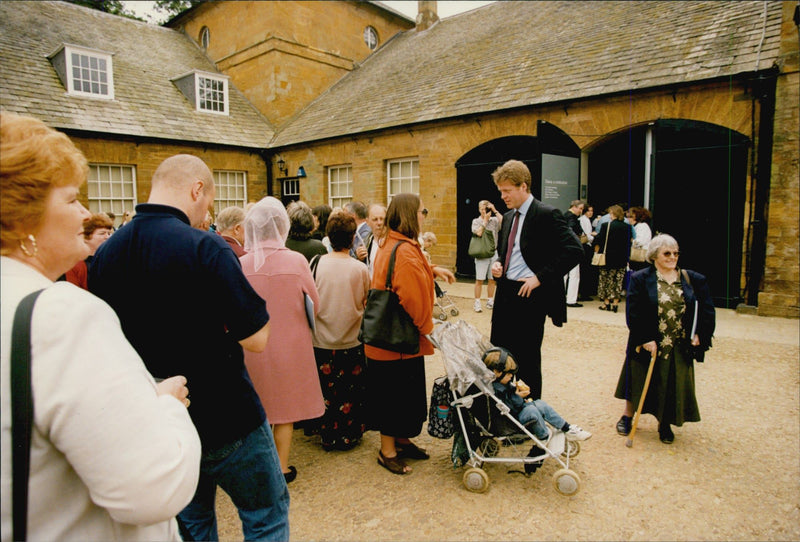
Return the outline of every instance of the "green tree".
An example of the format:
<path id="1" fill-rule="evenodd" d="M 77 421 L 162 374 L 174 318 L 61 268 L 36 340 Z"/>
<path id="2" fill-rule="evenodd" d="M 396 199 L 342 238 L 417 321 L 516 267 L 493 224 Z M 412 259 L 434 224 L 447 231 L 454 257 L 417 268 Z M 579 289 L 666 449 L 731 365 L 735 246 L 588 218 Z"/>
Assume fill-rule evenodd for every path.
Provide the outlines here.
<path id="1" fill-rule="evenodd" d="M 168 20 L 185 11 L 208 0 L 156 0 L 154 3 L 154 9 L 160 13 L 165 14 L 165 20 Z"/>
<path id="2" fill-rule="evenodd" d="M 143 21 L 142 19 L 126 8 L 122 0 L 65 0 L 71 3 L 87 7 L 108 13 Z"/>

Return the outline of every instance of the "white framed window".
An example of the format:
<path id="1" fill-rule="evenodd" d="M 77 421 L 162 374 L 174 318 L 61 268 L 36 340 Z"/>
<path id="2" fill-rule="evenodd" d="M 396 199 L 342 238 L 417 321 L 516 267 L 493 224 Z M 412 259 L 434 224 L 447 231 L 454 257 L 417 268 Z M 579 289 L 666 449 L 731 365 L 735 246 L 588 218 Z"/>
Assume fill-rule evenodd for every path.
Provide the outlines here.
<path id="1" fill-rule="evenodd" d="M 388 202 L 395 194 L 404 193 L 408 193 L 419 194 L 419 160 L 416 158 L 408 158 L 406 159 L 392 160 L 387 163 L 387 168 Z"/>
<path id="2" fill-rule="evenodd" d="M 203 49 L 206 50 L 208 49 L 210 42 L 210 33 L 209 28 L 205 26 L 201 29 L 200 36 L 200 43 Z"/>
<path id="3" fill-rule="evenodd" d="M 349 164 L 344 166 L 334 166 L 328 168 L 328 182 L 329 204 L 331 208 L 342 207 L 353 200 L 353 190 L 352 168 Z"/>
<path id="4" fill-rule="evenodd" d="M 363 37 L 365 43 L 370 50 L 375 50 L 377 46 L 379 41 L 377 32 L 375 28 L 371 26 L 367 26 L 364 30 Z"/>
<path id="5" fill-rule="evenodd" d="M 286 206 L 290 201 L 295 201 L 300 199 L 300 183 L 299 179 L 284 179 L 282 182 L 282 201 Z"/>
<path id="6" fill-rule="evenodd" d="M 197 82 L 196 86 L 197 96 L 197 104 L 198 110 L 228 115 L 228 79 L 196 73 Z"/>
<path id="7" fill-rule="evenodd" d="M 116 215 L 115 226 L 119 223 L 125 211 L 133 212 L 137 201 L 136 192 L 136 171 L 134 166 L 110 164 L 90 164 L 87 181 L 89 209 L 90 213 L 111 212 Z"/>
<path id="8" fill-rule="evenodd" d="M 244 208 L 247 201 L 247 193 L 246 172 L 242 171 L 214 170 L 213 175 L 215 186 L 215 198 L 214 205 L 215 215 L 227 207 L 236 206 Z"/>
<path id="9" fill-rule="evenodd" d="M 83 96 L 106 99 L 114 99 L 113 71 L 112 54 L 97 50 L 65 44 L 55 53 L 49 56 L 50 60 L 70 95 Z"/>
<path id="10" fill-rule="evenodd" d="M 227 76 L 196 70 L 172 79 L 173 83 L 177 86 L 194 107 L 196 111 L 224 115 L 229 115 L 229 89 Z"/>

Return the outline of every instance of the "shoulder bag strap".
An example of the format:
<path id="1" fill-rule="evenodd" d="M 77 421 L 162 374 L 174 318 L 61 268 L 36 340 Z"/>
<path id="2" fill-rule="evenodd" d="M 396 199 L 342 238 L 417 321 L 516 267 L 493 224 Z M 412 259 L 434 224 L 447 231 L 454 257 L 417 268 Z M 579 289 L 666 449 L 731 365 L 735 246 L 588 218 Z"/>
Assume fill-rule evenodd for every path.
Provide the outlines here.
<path id="1" fill-rule="evenodd" d="M 30 469 L 30 449 L 33 419 L 33 405 L 31 381 L 31 349 L 30 336 L 32 311 L 36 300 L 43 290 L 39 290 L 28 295 L 21 301 L 16 310 L 12 328 L 11 363 L 10 369 L 12 414 L 12 452 L 13 474 L 12 486 L 13 522 L 12 540 L 26 540 L 28 492 L 28 481 Z"/>
<path id="2" fill-rule="evenodd" d="M 392 290 L 392 277 L 394 269 L 395 263 L 395 257 L 398 246 L 407 241 L 401 240 L 395 244 L 393 248 L 390 256 L 389 265 L 386 278 L 385 287 L 386 290 Z"/>
<path id="3" fill-rule="evenodd" d="M 310 262 L 310 268 L 312 272 L 312 276 L 315 281 L 316 278 L 316 274 L 317 268 L 320 258 L 320 254 L 315 254 L 312 258 Z"/>
<path id="4" fill-rule="evenodd" d="M 609 221 L 608 224 L 604 246 L 603 252 L 605 255 L 606 251 L 609 237 L 610 237 L 611 225 L 611 221 Z"/>

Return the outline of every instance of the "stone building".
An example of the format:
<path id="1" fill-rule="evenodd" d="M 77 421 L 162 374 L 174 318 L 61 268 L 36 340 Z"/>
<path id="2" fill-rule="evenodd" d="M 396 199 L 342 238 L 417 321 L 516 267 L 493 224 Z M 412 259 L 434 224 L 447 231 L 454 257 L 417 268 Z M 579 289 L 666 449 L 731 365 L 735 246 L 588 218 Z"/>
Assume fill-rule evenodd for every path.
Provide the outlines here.
<path id="1" fill-rule="evenodd" d="M 472 271 L 467 251 L 470 224 L 480 199 L 491 199 L 503 210 L 489 173 L 508 158 L 524 160 L 532 170 L 534 195 L 563 209 L 567 201 L 583 196 L 600 211 L 611 204 L 644 205 L 653 211 L 655 229 L 673 234 L 681 244 L 682 264 L 708 274 L 717 306 L 755 305 L 760 315 L 800 316 L 800 256 L 798 252 L 798 164 L 799 100 L 797 2 L 656 2 L 499 2 L 439 21 L 435 2 L 421 0 L 416 23 L 376 2 L 284 2 L 210 2 L 186 11 L 160 29 L 94 14 L 90 39 L 70 43 L 114 52 L 115 72 L 128 39 L 145 44 L 155 63 L 147 68 L 177 79 L 194 69 L 225 76 L 232 93 L 258 110 L 231 110 L 227 123 L 251 122 L 263 128 L 259 138 L 234 142 L 221 138 L 204 119 L 218 116 L 191 111 L 188 117 L 161 116 L 166 134 L 133 134 L 130 112 L 142 113 L 147 100 L 103 110 L 104 126 L 76 125 L 77 111 L 69 115 L 42 109 L 22 91 L 3 91 L 1 106 L 12 111 L 23 101 L 26 111 L 67 132 L 97 157 L 110 141 L 125 148 L 118 158 L 130 162 L 177 147 L 264 160 L 247 177 L 247 200 L 265 194 L 337 206 L 353 199 L 386 203 L 395 192 L 419 192 L 430 212 L 427 227 L 438 235 L 433 260 L 468 276 Z M 51 61 L 40 61 L 60 45 L 53 38 L 37 57 L 41 77 L 54 93 L 59 79 Z M 17 26 L 4 22 L 0 58 L 6 76 L 12 39 L 5 36 Z M 15 24 L 29 27 L 40 8 L 12 9 L 0 3 L 4 21 L 12 12 L 27 11 Z M 156 95 L 182 99 L 177 83 L 171 82 Z M 206 141 L 192 134 L 200 116 Z M 183 70 L 163 68 L 184 55 Z M 146 183 L 137 182 L 139 201 L 145 199 Z M 49 10 L 68 10 L 60 3 L 45 3 Z"/>

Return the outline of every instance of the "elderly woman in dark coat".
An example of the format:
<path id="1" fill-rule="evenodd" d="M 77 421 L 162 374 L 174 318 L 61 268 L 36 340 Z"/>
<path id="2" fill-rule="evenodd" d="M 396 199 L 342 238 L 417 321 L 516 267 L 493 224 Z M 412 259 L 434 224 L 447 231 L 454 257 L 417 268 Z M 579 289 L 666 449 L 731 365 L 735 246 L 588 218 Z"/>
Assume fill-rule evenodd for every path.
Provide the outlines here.
<path id="1" fill-rule="evenodd" d="M 653 238 L 648 249 L 648 259 L 653 265 L 634 273 L 631 277 L 626 304 L 627 321 L 629 336 L 625 359 L 614 397 L 625 400 L 624 414 L 616 425 L 618 433 L 626 436 L 630 431 L 634 409 L 641 397 L 651 356 L 655 351 L 656 359 L 642 412 L 654 415 L 659 422 L 659 435 L 662 443 L 673 443 L 674 437 L 670 425 L 682 426 L 684 422 L 701 421 L 695 395 L 693 360 L 704 361 L 704 352 L 710 348 L 715 325 L 715 310 L 706 278 L 699 273 L 679 269 L 677 265 L 679 252 L 676 240 L 668 235 L 662 234 Z"/>

